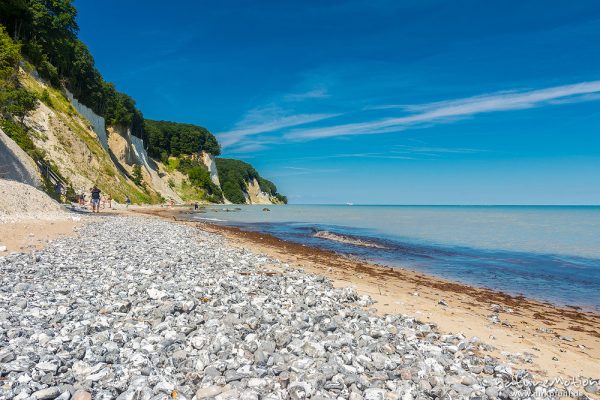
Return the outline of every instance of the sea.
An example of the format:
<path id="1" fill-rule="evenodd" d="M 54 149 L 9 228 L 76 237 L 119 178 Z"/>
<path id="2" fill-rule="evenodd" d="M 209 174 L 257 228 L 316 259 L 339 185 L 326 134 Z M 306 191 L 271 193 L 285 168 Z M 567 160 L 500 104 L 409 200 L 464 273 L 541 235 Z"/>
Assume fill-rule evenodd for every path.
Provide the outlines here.
<path id="1" fill-rule="evenodd" d="M 579 307 L 585 310 L 600 312 L 600 206 L 408 206 L 352 205 L 254 205 L 237 207 L 235 212 L 232 206 L 209 206 L 204 213 L 196 214 L 195 218 L 212 222 L 270 234 L 285 240 L 329 250 L 380 264 L 413 270 L 480 287 L 484 287 L 515 295 L 521 295 L 558 305 Z"/>

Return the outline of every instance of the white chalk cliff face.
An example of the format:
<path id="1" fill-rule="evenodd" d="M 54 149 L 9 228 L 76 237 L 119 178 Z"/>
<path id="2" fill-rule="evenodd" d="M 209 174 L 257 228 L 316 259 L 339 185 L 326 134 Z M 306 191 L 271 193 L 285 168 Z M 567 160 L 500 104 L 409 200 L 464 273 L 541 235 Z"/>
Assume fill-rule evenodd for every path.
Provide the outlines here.
<path id="1" fill-rule="evenodd" d="M 9 137 L 0 129 L 0 179 L 14 180 L 25 183 L 32 186 L 41 187 L 41 176 L 35 163 L 31 157 Z"/>
<path id="2" fill-rule="evenodd" d="M 245 195 L 247 204 L 273 204 L 270 198 L 269 194 L 262 191 L 258 182 L 255 178 L 251 181 L 246 183 L 247 187 Z"/>
<path id="3" fill-rule="evenodd" d="M 91 123 L 92 127 L 104 149 L 108 151 L 109 147 L 104 118 L 94 113 L 91 109 L 84 105 L 80 103 L 77 99 L 73 97 L 72 93 L 65 89 L 66 95 L 70 102 L 80 115 L 84 117 Z"/>
<path id="4" fill-rule="evenodd" d="M 137 160 L 132 143 L 132 136 L 129 128 L 122 126 L 109 126 L 106 131 L 108 134 L 108 145 L 110 150 L 115 156 L 119 162 L 125 166 L 131 166 L 137 162 Z"/>
<path id="5" fill-rule="evenodd" d="M 215 160 L 215 156 L 212 154 L 202 151 L 202 160 L 204 164 L 207 168 L 210 174 L 211 179 L 214 184 L 218 186 L 220 186 L 220 182 L 219 180 L 217 168 Z"/>
<path id="6" fill-rule="evenodd" d="M 172 199 L 179 203 L 184 201 L 181 198 L 168 184 L 166 180 L 162 179 L 157 170 L 157 166 L 148 156 L 142 139 L 132 135 L 129 127 L 119 126 L 110 126 L 107 128 L 108 136 L 108 142 L 110 150 L 114 155 L 120 166 L 131 174 L 133 170 L 133 165 L 138 164 L 143 168 L 142 173 L 147 184 L 150 184 L 153 189 L 162 195 L 165 199 Z"/>

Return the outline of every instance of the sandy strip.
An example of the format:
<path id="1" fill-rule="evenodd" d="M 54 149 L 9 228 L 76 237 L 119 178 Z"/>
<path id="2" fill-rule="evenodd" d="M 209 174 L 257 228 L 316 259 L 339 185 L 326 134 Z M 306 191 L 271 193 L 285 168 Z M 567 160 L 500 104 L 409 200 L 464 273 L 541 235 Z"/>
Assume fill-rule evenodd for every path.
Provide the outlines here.
<path id="1" fill-rule="evenodd" d="M 517 368 L 527 368 L 540 379 L 583 377 L 598 379 L 600 375 L 600 315 L 593 312 L 586 312 L 573 308 L 560 307 L 521 297 L 517 297 L 487 289 L 473 287 L 405 269 L 381 266 L 348 258 L 335 253 L 281 240 L 269 235 L 201 222 L 193 222 L 197 228 L 224 235 L 231 244 L 269 255 L 293 266 L 330 278 L 336 287 L 353 286 L 361 293 L 369 294 L 377 301 L 376 308 L 380 314 L 399 313 L 413 316 L 419 320 L 437 325 L 442 333 L 461 333 L 468 337 L 476 336 L 496 349 L 488 354 L 501 359 Z M 140 212 L 179 221 L 186 219 L 186 213 L 166 209 L 146 210 Z M 495 323 L 490 319 L 498 316 L 500 322 Z"/>
<path id="2" fill-rule="evenodd" d="M 76 222 L 71 219 L 49 221 L 47 220 L 31 220 L 14 223 L 0 223 L 0 246 L 7 246 L 6 252 L 1 252 L 0 256 L 12 252 L 29 252 L 44 248 L 49 241 L 62 237 L 73 235 L 80 222 Z"/>

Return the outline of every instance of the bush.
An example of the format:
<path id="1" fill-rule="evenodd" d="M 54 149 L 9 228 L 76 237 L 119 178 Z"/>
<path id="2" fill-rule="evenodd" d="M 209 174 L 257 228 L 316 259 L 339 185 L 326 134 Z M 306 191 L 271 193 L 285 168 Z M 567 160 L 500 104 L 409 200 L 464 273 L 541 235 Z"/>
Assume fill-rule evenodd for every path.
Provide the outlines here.
<path id="1" fill-rule="evenodd" d="M 36 147 L 23 126 L 11 120 L 1 120 L 0 125 L 5 133 L 20 147 L 31 156 L 35 159 Z"/>
<path id="2" fill-rule="evenodd" d="M 22 121 L 29 111 L 33 110 L 37 104 L 37 100 L 36 96 L 32 93 L 22 88 L 18 88 L 9 92 L 4 105 L 5 112 L 17 118 Z"/>
<path id="3" fill-rule="evenodd" d="M 44 89 L 40 95 L 39 98 L 43 103 L 50 107 L 53 107 L 51 98 L 47 89 Z"/>
<path id="4" fill-rule="evenodd" d="M 177 169 L 188 176 L 190 184 L 194 187 L 201 189 L 208 195 L 206 197 L 208 201 L 217 203 L 222 201 L 222 193 L 221 188 L 213 183 L 211 179 L 210 174 L 205 165 L 196 160 L 186 157 L 178 158 Z"/>
<path id="5" fill-rule="evenodd" d="M 139 186 L 143 186 L 143 177 L 141 167 L 138 163 L 133 166 L 133 177 L 132 179 L 135 184 Z"/>
<path id="6" fill-rule="evenodd" d="M 227 181 L 222 184 L 223 195 L 231 202 L 237 204 L 243 204 L 247 201 L 242 190 L 235 182 L 231 181 Z"/>

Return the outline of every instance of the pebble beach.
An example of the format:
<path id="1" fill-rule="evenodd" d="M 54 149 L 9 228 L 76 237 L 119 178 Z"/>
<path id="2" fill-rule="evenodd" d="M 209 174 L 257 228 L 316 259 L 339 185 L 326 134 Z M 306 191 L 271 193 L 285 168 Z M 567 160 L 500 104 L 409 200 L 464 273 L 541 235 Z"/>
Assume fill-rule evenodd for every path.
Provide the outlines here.
<path id="1" fill-rule="evenodd" d="M 162 219 L 112 215 L 90 218 L 76 228 L 75 235 L 53 240 L 43 249 L 27 253 L 13 252 L 0 257 L 0 399 L 353 399 L 556 398 L 565 394 L 564 387 L 539 380 L 525 369 L 516 369 L 485 353 L 491 346 L 480 338 L 440 332 L 434 324 L 400 314 L 376 315 L 371 298 L 349 287 L 335 288 L 329 279 L 293 267 L 273 257 L 228 244 L 223 236 Z M 578 398 L 594 397 L 599 385 L 591 379 L 574 388 Z"/>

